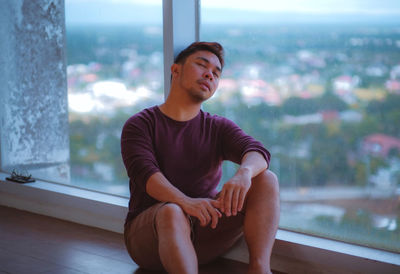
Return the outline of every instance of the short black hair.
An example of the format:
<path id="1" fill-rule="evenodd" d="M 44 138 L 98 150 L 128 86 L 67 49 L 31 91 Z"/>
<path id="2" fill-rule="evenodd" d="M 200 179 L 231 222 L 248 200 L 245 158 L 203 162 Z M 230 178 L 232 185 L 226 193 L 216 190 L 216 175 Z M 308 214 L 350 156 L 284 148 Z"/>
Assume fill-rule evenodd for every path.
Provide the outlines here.
<path id="1" fill-rule="evenodd" d="M 221 71 L 224 65 L 224 50 L 221 44 L 220 44 L 216 42 L 194 42 L 186 48 L 179 53 L 176 57 L 174 61 L 174 63 L 178 64 L 182 64 L 186 61 L 187 57 L 198 51 L 208 51 L 216 55 L 218 58 L 221 64 Z"/>

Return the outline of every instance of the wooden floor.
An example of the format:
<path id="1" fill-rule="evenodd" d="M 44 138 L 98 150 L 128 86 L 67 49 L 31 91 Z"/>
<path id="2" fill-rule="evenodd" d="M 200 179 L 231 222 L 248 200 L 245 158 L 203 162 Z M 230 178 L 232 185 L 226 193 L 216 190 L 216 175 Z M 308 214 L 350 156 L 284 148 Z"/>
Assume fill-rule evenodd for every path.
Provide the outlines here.
<path id="1" fill-rule="evenodd" d="M 111 232 L 32 213 L 6 207 L 0 206 L 0 273 L 22 274 L 27 273 L 47 273 L 51 274 L 64 273 L 70 274 L 87 273 L 99 274 L 103 273 L 112 274 L 116 273 L 153 274 L 158 272 L 149 272 L 137 267 L 126 252 L 121 234 Z M 220 274 L 224 273 L 237 274 L 246 272 L 246 264 L 221 258 L 214 263 L 200 268 L 200 274 Z"/>

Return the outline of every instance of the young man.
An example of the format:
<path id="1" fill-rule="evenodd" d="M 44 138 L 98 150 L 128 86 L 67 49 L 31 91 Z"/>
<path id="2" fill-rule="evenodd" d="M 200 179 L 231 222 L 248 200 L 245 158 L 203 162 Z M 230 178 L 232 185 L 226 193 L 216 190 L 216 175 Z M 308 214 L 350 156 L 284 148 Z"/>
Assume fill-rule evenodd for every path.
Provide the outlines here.
<path id="1" fill-rule="evenodd" d="M 154 270 L 164 269 L 169 273 L 198 273 L 198 264 L 204 264 L 223 254 L 244 234 L 250 256 L 248 273 L 270 273 L 270 258 L 279 218 L 279 195 L 277 176 L 267 170 L 271 155 L 260 143 L 244 133 L 241 129 L 228 119 L 207 113 L 201 110 L 202 102 L 212 97 L 218 86 L 224 63 L 222 46 L 217 43 L 195 42 L 178 55 L 171 67 L 171 90 L 164 104 L 146 109 L 130 118 L 124 126 L 121 139 L 121 148 L 123 160 L 129 177 L 131 194 L 128 214 L 125 225 L 125 242 L 130 256 L 141 267 Z M 220 193 L 217 193 L 216 188 L 221 178 L 221 164 L 223 160 L 229 160 L 240 164 L 236 174 L 225 183 Z"/>

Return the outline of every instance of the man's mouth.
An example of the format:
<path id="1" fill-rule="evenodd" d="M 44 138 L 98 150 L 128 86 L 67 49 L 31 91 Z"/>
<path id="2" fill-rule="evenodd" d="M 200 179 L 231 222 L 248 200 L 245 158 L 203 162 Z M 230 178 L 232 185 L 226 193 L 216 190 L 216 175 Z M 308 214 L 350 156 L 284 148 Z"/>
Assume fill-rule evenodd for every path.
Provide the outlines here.
<path id="1" fill-rule="evenodd" d="M 205 81 L 200 81 L 198 82 L 200 86 L 208 90 L 208 91 L 212 90 L 210 88 L 210 85 Z"/>

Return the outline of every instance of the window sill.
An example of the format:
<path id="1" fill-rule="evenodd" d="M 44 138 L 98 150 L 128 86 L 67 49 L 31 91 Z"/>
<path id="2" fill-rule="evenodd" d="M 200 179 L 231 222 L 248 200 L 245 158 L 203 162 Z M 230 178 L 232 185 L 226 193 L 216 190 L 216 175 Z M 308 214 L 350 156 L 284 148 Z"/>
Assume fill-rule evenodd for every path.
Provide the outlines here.
<path id="1" fill-rule="evenodd" d="M 279 229 L 277 233 L 276 239 L 271 260 L 271 265 L 272 269 L 287 273 L 400 273 L 400 254 L 375 249 L 332 240 Z M 245 241 L 241 240 L 232 250 L 223 257 L 247 263 L 249 258 Z"/>
<path id="2" fill-rule="evenodd" d="M 0 173 L 0 204 L 28 211 L 120 233 L 123 233 L 123 224 L 127 211 L 128 199 L 123 197 L 91 191 L 68 186 L 39 181 L 27 184 L 21 184 L 5 181 L 6 173 Z M 289 273 L 400 273 L 400 254 L 364 247 L 289 231 L 279 230 L 277 235 L 272 257 L 272 268 L 279 271 Z M 242 240 L 230 251 L 223 257 L 248 263 L 248 255 L 246 243 Z"/>
<path id="3" fill-rule="evenodd" d="M 0 173 L 0 204 L 11 207 L 53 217 L 120 233 L 123 233 L 123 226 L 125 217 L 127 213 L 128 202 L 128 198 L 87 190 L 81 189 L 71 186 L 46 182 L 38 180 L 32 183 L 20 184 L 8 181 L 5 179 L 8 175 L 4 173 Z"/>

